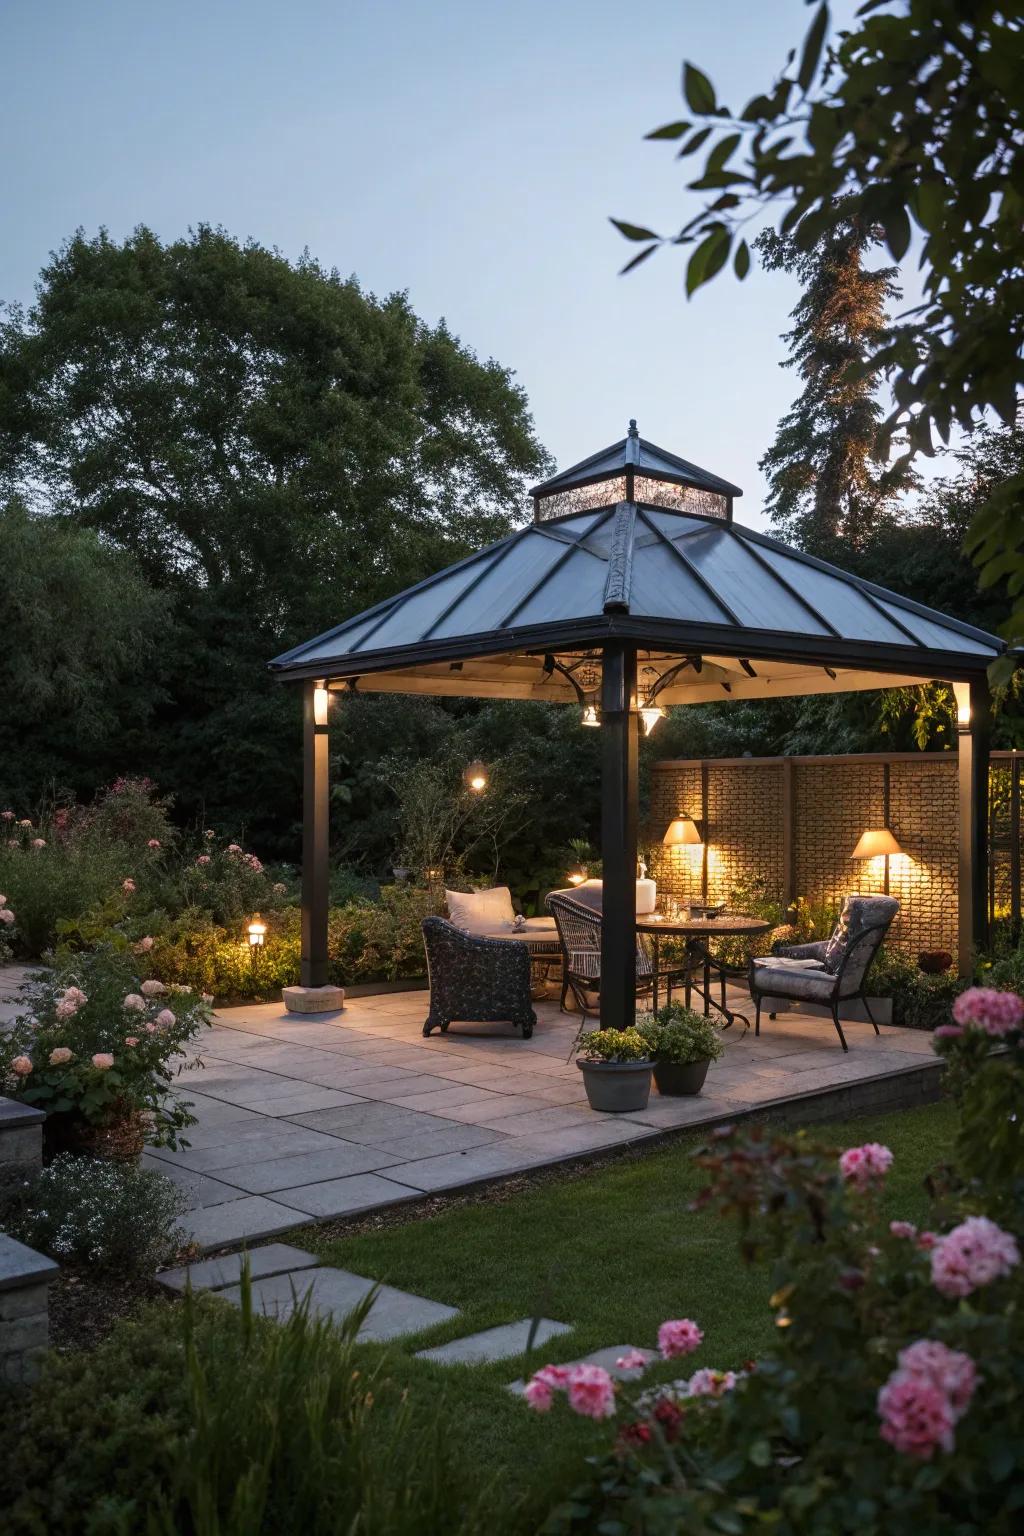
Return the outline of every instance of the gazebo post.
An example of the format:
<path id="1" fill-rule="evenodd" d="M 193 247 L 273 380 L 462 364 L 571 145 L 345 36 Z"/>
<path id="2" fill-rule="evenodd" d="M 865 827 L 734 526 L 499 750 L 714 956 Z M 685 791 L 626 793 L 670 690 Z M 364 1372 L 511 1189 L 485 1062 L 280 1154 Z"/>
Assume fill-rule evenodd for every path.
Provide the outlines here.
<path id="1" fill-rule="evenodd" d="M 954 684 L 958 721 L 959 858 L 958 877 L 958 967 L 962 976 L 971 976 L 979 947 L 986 942 L 988 934 L 987 875 L 989 854 L 988 841 L 988 810 L 991 724 L 991 698 L 986 678 L 982 676 L 967 683 Z"/>
<path id="2" fill-rule="evenodd" d="M 602 905 L 600 1015 L 601 1028 L 629 1029 L 635 1020 L 636 997 L 635 962 L 636 945 L 635 922 L 638 795 L 638 722 L 635 708 L 637 665 L 637 646 L 616 642 L 604 646 L 602 664 Z"/>
<path id="3" fill-rule="evenodd" d="M 328 986 L 329 829 L 328 824 L 329 785 L 328 780 L 328 694 L 322 680 L 307 680 L 303 686 L 303 802 L 300 987 L 284 988 L 284 1002 L 292 1011 L 309 1012 L 341 1007 L 344 997 L 342 989 Z"/>

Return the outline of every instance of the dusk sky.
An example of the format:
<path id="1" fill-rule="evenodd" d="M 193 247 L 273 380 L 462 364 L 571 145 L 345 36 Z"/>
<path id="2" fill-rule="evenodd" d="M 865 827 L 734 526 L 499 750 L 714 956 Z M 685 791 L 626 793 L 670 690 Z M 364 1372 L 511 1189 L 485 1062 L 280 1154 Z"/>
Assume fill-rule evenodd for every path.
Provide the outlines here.
<path id="1" fill-rule="evenodd" d="M 770 83 L 808 22 L 802 0 L 645 0 L 631 7 L 605 0 L 445 0 L 291 0 L 176 0 L 176 4 L 5 0 L 0 17 L 5 86 L 0 112 L 5 143 L 0 298 L 30 302 L 39 267 L 76 226 L 122 238 L 141 221 L 168 239 L 203 221 L 296 255 L 304 248 L 377 294 L 407 288 L 416 311 L 432 322 L 443 316 L 465 343 L 515 369 L 530 398 L 539 435 L 562 467 L 623 435 L 632 414 L 644 435 L 745 487 L 739 519 L 759 526 L 763 483 L 756 466 L 798 385 L 780 366 L 795 283 L 755 270 L 743 286 L 724 275 L 687 304 L 678 253 L 662 253 L 626 279 L 615 275 L 631 250 L 607 223 L 611 214 L 672 231 L 684 215 L 683 176 L 669 145 L 644 144 L 644 133 L 681 113 L 678 80 L 683 56 L 703 66 L 731 105 Z"/>

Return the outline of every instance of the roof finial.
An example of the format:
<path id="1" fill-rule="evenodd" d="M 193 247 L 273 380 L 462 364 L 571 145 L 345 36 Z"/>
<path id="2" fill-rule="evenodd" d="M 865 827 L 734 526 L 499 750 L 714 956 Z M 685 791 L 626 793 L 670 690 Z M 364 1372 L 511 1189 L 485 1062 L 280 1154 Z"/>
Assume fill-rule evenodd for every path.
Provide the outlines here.
<path id="1" fill-rule="evenodd" d="M 629 422 L 629 431 L 628 435 L 631 437 L 638 437 L 637 423 L 635 418 L 631 418 Z"/>

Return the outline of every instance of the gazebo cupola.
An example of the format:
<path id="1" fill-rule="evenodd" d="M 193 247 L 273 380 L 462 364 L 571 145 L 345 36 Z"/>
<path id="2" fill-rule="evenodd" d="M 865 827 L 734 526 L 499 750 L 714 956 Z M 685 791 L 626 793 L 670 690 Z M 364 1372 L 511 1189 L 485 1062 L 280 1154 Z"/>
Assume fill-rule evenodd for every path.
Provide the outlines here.
<path id="1" fill-rule="evenodd" d="M 733 499 L 743 494 L 739 487 L 639 437 L 636 420 L 631 418 L 627 436 L 532 489 L 535 522 L 546 522 L 622 502 L 638 503 L 725 521 L 732 520 Z"/>

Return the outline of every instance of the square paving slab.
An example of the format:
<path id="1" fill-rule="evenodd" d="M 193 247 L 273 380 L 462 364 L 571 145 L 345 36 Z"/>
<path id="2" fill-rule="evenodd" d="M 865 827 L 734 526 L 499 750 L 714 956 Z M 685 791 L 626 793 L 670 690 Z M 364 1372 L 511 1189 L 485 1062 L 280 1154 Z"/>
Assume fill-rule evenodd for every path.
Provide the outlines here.
<path id="1" fill-rule="evenodd" d="M 374 1281 L 341 1269 L 323 1267 L 288 1271 L 254 1281 L 252 1287 L 253 1305 L 268 1316 L 283 1322 L 307 1296 L 311 1314 L 340 1323 L 374 1288 Z M 428 1329 L 457 1316 L 459 1309 L 386 1286 L 379 1286 L 376 1298 L 358 1335 L 359 1341 L 384 1342 Z M 238 1306 L 241 1299 L 240 1286 L 231 1286 L 218 1292 Z"/>
<path id="2" fill-rule="evenodd" d="M 552 1338 L 573 1331 L 569 1325 L 542 1318 L 538 1320 L 526 1319 L 494 1327 L 417 1353 L 417 1358 L 444 1364 L 460 1364 L 477 1365 L 521 1355 L 525 1352 L 534 1326 L 533 1349 L 541 1348 Z"/>

